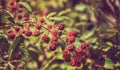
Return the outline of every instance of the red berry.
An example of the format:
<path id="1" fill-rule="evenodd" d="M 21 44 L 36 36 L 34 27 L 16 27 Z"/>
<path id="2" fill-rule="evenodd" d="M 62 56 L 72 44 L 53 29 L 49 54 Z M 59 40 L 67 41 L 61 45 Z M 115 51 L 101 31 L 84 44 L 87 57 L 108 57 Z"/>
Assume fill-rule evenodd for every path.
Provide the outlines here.
<path id="1" fill-rule="evenodd" d="M 86 43 L 82 43 L 81 46 L 82 49 L 84 49 L 88 46 L 87 45 Z"/>
<path id="2" fill-rule="evenodd" d="M 18 60 L 20 60 L 22 57 L 22 53 L 19 53 L 13 57 L 13 59 Z"/>
<path id="3" fill-rule="evenodd" d="M 44 42 L 49 42 L 50 38 L 46 35 L 44 35 L 43 34 L 42 39 Z"/>
<path id="4" fill-rule="evenodd" d="M 65 59 L 63 60 L 70 61 L 71 55 L 68 50 L 65 49 L 62 54 L 62 57 Z"/>
<path id="5" fill-rule="evenodd" d="M 59 30 L 56 29 L 52 30 L 52 34 L 55 35 L 59 34 L 58 33 L 58 31 Z"/>
<path id="6" fill-rule="evenodd" d="M 16 4 L 14 3 L 16 2 L 12 1 L 10 2 L 10 6 L 12 6 Z"/>
<path id="7" fill-rule="evenodd" d="M 60 23 L 58 26 L 59 30 L 64 30 L 65 26 L 64 23 Z"/>
<path id="8" fill-rule="evenodd" d="M 35 38 L 36 37 L 40 35 L 40 31 L 39 30 L 35 30 L 34 33 Z"/>
<path id="9" fill-rule="evenodd" d="M 23 10 L 23 8 L 18 8 L 18 12 L 21 13 Z"/>
<path id="10" fill-rule="evenodd" d="M 55 43 L 51 43 L 49 46 L 50 50 L 52 51 L 56 50 L 57 46 Z"/>
<path id="11" fill-rule="evenodd" d="M 44 23 L 45 21 L 45 19 L 44 18 L 40 18 L 40 23 Z"/>
<path id="12" fill-rule="evenodd" d="M 90 56 L 90 52 L 88 51 L 86 51 L 85 54 L 88 58 Z"/>
<path id="13" fill-rule="evenodd" d="M 10 28 L 7 32 L 8 34 L 13 32 L 12 28 L 11 30 Z"/>
<path id="14" fill-rule="evenodd" d="M 68 31 L 68 36 L 75 36 L 76 38 L 77 33 L 74 31 L 70 31 L 69 33 Z"/>
<path id="15" fill-rule="evenodd" d="M 28 21 L 29 19 L 29 17 L 24 17 L 24 21 Z"/>
<path id="16" fill-rule="evenodd" d="M 70 51 L 74 51 L 75 50 L 75 46 L 71 44 L 69 45 L 68 45 L 67 49 Z"/>
<path id="17" fill-rule="evenodd" d="M 54 41 L 58 41 L 58 37 L 57 36 L 53 36 L 52 40 Z"/>
<path id="18" fill-rule="evenodd" d="M 9 34 L 8 32 L 8 37 L 12 39 L 14 39 L 16 37 L 15 33 L 11 32 Z"/>
<path id="19" fill-rule="evenodd" d="M 29 30 L 27 31 L 25 31 L 25 35 L 27 36 L 31 36 L 32 34 L 33 33 Z"/>
<path id="20" fill-rule="evenodd" d="M 75 50 L 77 54 L 78 53 L 82 53 L 83 51 L 84 50 L 80 47 Z"/>
<path id="21" fill-rule="evenodd" d="M 16 30 L 18 32 L 20 29 L 18 26 L 14 25 L 15 32 Z"/>
<path id="22" fill-rule="evenodd" d="M 50 24 L 48 24 L 47 27 L 48 29 L 52 29 L 52 25 Z"/>
<path id="23" fill-rule="evenodd" d="M 73 66 L 80 66 L 81 65 L 80 60 L 81 60 L 80 56 L 76 56 L 78 55 L 74 56 L 71 60 L 70 64 Z"/>
<path id="24" fill-rule="evenodd" d="M 36 24 L 36 29 L 40 30 L 41 28 L 41 24 Z"/>
<path id="25" fill-rule="evenodd" d="M 71 43 L 75 41 L 75 37 L 74 36 L 70 36 L 68 39 L 68 42 Z"/>

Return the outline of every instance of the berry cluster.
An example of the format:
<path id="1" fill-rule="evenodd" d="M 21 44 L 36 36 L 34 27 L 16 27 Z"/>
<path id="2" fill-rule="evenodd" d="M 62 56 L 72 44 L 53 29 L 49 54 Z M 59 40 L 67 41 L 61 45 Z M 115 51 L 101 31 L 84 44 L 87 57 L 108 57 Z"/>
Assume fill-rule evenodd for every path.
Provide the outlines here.
<path id="1" fill-rule="evenodd" d="M 62 55 L 65 61 L 69 62 L 72 66 L 80 66 L 82 62 L 84 65 L 86 62 L 86 57 L 89 57 L 90 55 L 90 53 L 88 49 L 88 45 L 85 43 L 83 43 L 79 46 L 81 47 L 76 48 L 75 46 L 71 44 L 66 47 L 63 51 L 63 54 Z"/>

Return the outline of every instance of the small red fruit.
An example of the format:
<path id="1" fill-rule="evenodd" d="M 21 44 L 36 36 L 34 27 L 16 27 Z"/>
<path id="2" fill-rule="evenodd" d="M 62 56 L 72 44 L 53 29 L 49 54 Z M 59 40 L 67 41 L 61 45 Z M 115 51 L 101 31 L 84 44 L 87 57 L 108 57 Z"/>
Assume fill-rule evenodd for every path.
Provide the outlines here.
<path id="1" fill-rule="evenodd" d="M 28 21 L 29 19 L 29 17 L 24 17 L 24 21 Z"/>
<path id="2" fill-rule="evenodd" d="M 77 33 L 74 31 L 70 31 L 69 33 L 68 31 L 68 36 L 75 36 L 76 38 Z"/>
<path id="3" fill-rule="evenodd" d="M 75 50 L 75 46 L 71 44 L 69 45 L 68 45 L 67 49 L 70 51 L 74 51 Z"/>
<path id="4" fill-rule="evenodd" d="M 23 10 L 23 8 L 18 8 L 18 12 L 21 13 Z"/>
<path id="5" fill-rule="evenodd" d="M 52 30 L 52 34 L 55 35 L 59 34 L 58 33 L 58 31 L 59 30 L 56 29 Z"/>
<path id="6" fill-rule="evenodd" d="M 70 36 L 68 39 L 68 42 L 71 43 L 75 41 L 75 37 L 74 36 Z"/>
<path id="7" fill-rule="evenodd" d="M 62 54 L 62 56 L 64 59 L 64 60 L 69 62 L 71 59 L 71 55 L 67 49 L 65 49 Z"/>
<path id="8" fill-rule="evenodd" d="M 51 43 L 49 47 L 51 51 L 53 51 L 57 49 L 57 45 L 55 43 Z"/>
<path id="9" fill-rule="evenodd" d="M 35 38 L 36 37 L 40 35 L 40 31 L 39 30 L 35 30 L 34 33 Z"/>
<path id="10" fill-rule="evenodd" d="M 88 58 L 90 56 L 90 52 L 88 51 L 86 51 L 85 54 Z"/>
<path id="11" fill-rule="evenodd" d="M 86 43 L 82 43 L 81 46 L 82 49 L 84 49 L 88 46 L 87 45 Z"/>
<path id="12" fill-rule="evenodd" d="M 36 29 L 40 30 L 41 28 L 41 24 L 36 24 L 35 28 L 36 26 Z"/>
<path id="13" fill-rule="evenodd" d="M 65 26 L 64 23 L 60 23 L 58 26 L 59 30 L 64 30 Z"/>
<path id="14" fill-rule="evenodd" d="M 77 54 L 78 53 L 82 53 L 83 51 L 84 50 L 80 47 L 75 50 Z"/>
<path id="15" fill-rule="evenodd" d="M 31 36 L 32 34 L 33 33 L 29 30 L 27 31 L 25 31 L 25 35 L 27 36 Z"/>
<path id="16" fill-rule="evenodd" d="M 58 41 L 58 37 L 57 36 L 53 36 L 52 40 L 54 41 Z"/>
<path id="17" fill-rule="evenodd" d="M 48 24 L 47 27 L 48 29 L 52 29 L 52 25 L 50 24 Z"/>
<path id="18" fill-rule="evenodd" d="M 15 32 L 16 30 L 18 32 L 20 29 L 18 26 L 14 25 Z"/>
<path id="19" fill-rule="evenodd" d="M 44 18 L 40 18 L 40 23 L 42 23 L 42 25 L 45 21 L 45 19 Z"/>
<path id="20" fill-rule="evenodd" d="M 50 39 L 46 34 L 42 36 L 42 40 L 45 42 L 49 42 Z"/>
<path id="21" fill-rule="evenodd" d="M 9 34 L 8 32 L 8 37 L 12 39 L 14 39 L 16 37 L 15 33 L 11 32 Z"/>

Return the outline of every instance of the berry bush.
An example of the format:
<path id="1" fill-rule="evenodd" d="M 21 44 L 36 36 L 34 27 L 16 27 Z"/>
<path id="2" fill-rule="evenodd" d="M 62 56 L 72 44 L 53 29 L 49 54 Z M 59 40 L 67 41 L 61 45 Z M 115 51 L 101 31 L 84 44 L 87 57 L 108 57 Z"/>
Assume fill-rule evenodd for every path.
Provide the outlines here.
<path id="1" fill-rule="evenodd" d="M 119 0 L 0 0 L 0 70 L 120 70 L 120 12 L 120 4 Z"/>

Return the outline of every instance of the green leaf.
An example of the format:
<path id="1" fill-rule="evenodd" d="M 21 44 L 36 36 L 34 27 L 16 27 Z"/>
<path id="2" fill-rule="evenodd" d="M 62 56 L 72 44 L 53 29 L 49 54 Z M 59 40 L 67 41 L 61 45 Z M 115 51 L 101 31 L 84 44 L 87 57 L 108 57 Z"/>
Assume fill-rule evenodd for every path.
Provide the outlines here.
<path id="1" fill-rule="evenodd" d="M 9 50 L 8 55 L 9 53 L 9 59 L 17 54 L 20 50 L 20 44 L 23 43 L 24 39 L 25 38 L 21 35 L 20 35 L 17 37 L 16 38 L 13 43 Z"/>
<path id="2" fill-rule="evenodd" d="M 106 58 L 104 67 L 108 69 L 113 69 L 114 67 L 114 63 L 108 58 Z"/>
<path id="3" fill-rule="evenodd" d="M 20 2 L 20 4 L 21 4 L 30 12 L 32 12 L 32 9 L 30 5 L 26 2 Z"/>
<path id="4" fill-rule="evenodd" d="M 75 10 L 78 11 L 84 11 L 86 7 L 86 5 L 82 3 L 79 3 L 81 4 L 77 4 L 75 7 Z"/>
<path id="5" fill-rule="evenodd" d="M 67 9 L 58 13 L 59 16 L 69 13 L 71 10 L 72 9 Z"/>
<path id="6" fill-rule="evenodd" d="M 48 14 L 47 17 L 48 18 L 56 15 L 56 12 L 52 12 Z"/>

